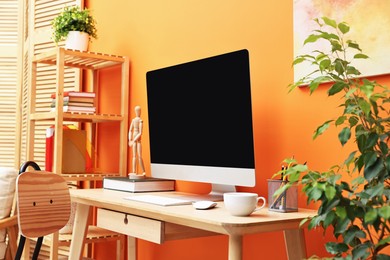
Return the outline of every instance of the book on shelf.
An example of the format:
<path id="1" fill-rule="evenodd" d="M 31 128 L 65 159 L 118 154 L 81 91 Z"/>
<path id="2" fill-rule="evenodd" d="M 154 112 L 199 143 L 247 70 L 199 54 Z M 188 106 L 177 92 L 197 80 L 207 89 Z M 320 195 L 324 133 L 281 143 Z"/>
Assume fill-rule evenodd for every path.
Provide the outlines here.
<path id="1" fill-rule="evenodd" d="M 95 102 L 95 93 L 93 92 L 83 92 L 69 91 L 63 93 L 63 111 L 66 112 L 72 112 L 87 113 L 91 114 L 96 112 Z M 50 105 L 51 109 L 51 111 L 55 111 L 56 103 L 56 93 L 52 93 L 51 97 L 52 101 Z"/>
<path id="2" fill-rule="evenodd" d="M 130 192 L 142 192 L 165 191 L 170 191 L 174 190 L 174 180 L 162 179 L 147 177 L 140 179 L 131 179 L 128 177 L 104 177 L 103 182 L 103 189 L 107 189 Z"/>
<path id="3" fill-rule="evenodd" d="M 91 92 L 73 91 L 66 91 L 64 92 L 63 93 L 63 97 L 85 97 L 94 98 L 96 96 L 95 92 Z M 56 93 L 52 93 L 51 96 L 52 99 L 55 99 L 56 97 Z"/>
<path id="4" fill-rule="evenodd" d="M 72 112 L 89 113 L 94 113 L 96 112 L 96 108 L 95 107 L 91 107 L 73 106 L 63 106 L 63 112 Z M 52 112 L 56 110 L 55 109 L 57 108 L 53 107 L 51 109 Z"/>
<path id="5" fill-rule="evenodd" d="M 63 106 L 75 106 L 90 107 L 94 107 L 94 103 L 92 102 L 85 102 L 69 101 L 65 101 L 64 99 Z M 54 108 L 56 106 L 55 101 L 55 99 L 54 99 L 51 104 L 51 107 Z"/>
<path id="6" fill-rule="evenodd" d="M 70 96 L 67 96 L 63 97 L 63 102 L 74 102 L 89 103 L 93 104 L 95 100 L 95 97 L 86 97 Z M 55 104 L 56 100 L 55 96 L 50 99 L 52 100 L 52 104 Z"/>

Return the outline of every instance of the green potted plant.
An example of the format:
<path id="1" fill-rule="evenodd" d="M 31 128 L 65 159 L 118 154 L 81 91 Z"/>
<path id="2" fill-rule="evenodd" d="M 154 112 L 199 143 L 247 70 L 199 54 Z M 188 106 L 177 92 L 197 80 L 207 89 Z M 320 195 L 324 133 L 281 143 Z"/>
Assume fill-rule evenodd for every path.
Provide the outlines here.
<path id="1" fill-rule="evenodd" d="M 320 227 L 331 230 L 336 242 L 328 242 L 325 246 L 327 251 L 337 259 L 390 259 L 390 256 L 383 253 L 383 249 L 390 245 L 390 148 L 390 92 L 388 87 L 382 85 L 375 81 L 359 77 L 361 72 L 351 64 L 356 59 L 368 59 L 367 55 L 363 54 L 358 44 L 350 40 L 344 40 L 351 27 L 345 22 L 338 23 L 334 20 L 325 17 L 315 20 L 319 28 L 306 38 L 304 45 L 319 41 L 326 42 L 330 51 L 316 50 L 311 54 L 297 56 L 293 62 L 294 66 L 307 61 L 313 68 L 313 72 L 289 86 L 290 91 L 305 83 L 313 94 L 322 82 L 330 82 L 327 96 L 337 96 L 341 101 L 342 113 L 337 117 L 326 121 L 315 130 L 313 140 L 333 125 L 341 129 L 337 137 L 342 146 L 351 141 L 356 144 L 356 150 L 351 152 L 347 158 L 339 165 L 331 167 L 328 171 L 323 172 L 309 169 L 308 165 L 297 163 L 292 157 L 284 162 L 292 166 L 285 171 L 275 175 L 285 174 L 288 178 L 288 183 L 274 193 L 280 194 L 293 185 L 299 184 L 307 197 L 307 203 L 316 202 L 319 206 L 317 215 L 302 222 L 308 224 L 309 229 Z"/>
<path id="2" fill-rule="evenodd" d="M 97 34 L 96 23 L 95 19 L 90 15 L 90 10 L 86 9 L 82 9 L 77 6 L 73 6 L 69 7 L 65 7 L 61 13 L 57 17 L 53 19 L 52 24 L 53 31 L 52 38 L 56 44 L 62 40 L 66 40 L 66 48 L 72 49 L 76 49 L 80 50 L 85 51 L 87 50 L 89 41 L 93 38 L 97 39 Z M 79 42 L 81 36 L 82 43 Z"/>

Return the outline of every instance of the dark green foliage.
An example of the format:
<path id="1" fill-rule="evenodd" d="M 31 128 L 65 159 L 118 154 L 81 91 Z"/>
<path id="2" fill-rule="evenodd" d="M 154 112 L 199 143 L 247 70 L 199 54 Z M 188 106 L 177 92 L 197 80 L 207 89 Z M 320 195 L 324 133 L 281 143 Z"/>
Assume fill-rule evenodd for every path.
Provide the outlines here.
<path id="1" fill-rule="evenodd" d="M 302 190 L 307 196 L 307 203 L 314 202 L 319 202 L 318 215 L 305 221 L 309 221 L 309 229 L 321 226 L 325 229 L 332 226 L 333 234 L 338 242 L 330 242 L 326 244 L 326 249 L 336 259 L 390 259 L 390 256 L 383 254 L 382 250 L 389 245 L 390 221 L 390 155 L 389 151 L 390 135 L 390 106 L 389 89 L 372 80 L 358 78 L 360 72 L 352 64 L 354 59 L 368 59 L 367 55 L 363 54 L 358 44 L 350 40 L 344 40 L 345 35 L 351 30 L 346 22 L 339 23 L 326 17 L 315 20 L 319 28 L 305 40 L 304 45 L 320 41 L 326 42 L 330 47 L 329 54 L 319 50 L 314 51 L 314 55 L 300 55 L 293 61 L 294 67 L 305 62 L 313 67 L 313 72 L 289 86 L 291 91 L 301 84 L 309 86 L 311 95 L 324 82 L 331 82 L 331 86 L 328 91 L 328 96 L 336 96 L 341 100 L 342 114 L 335 118 L 328 120 L 317 128 L 313 135 L 314 140 L 334 124 L 340 130 L 337 138 L 342 146 L 352 141 L 356 144 L 356 150 L 352 152 L 341 165 L 333 166 L 329 171 L 321 172 L 310 169 L 305 165 L 299 164 L 292 159 L 286 159 L 285 163 L 293 166 L 283 173 L 289 177 L 290 186 L 297 183 L 302 185 Z M 348 175 L 353 181 L 349 184 L 343 180 L 343 175 Z M 318 156 L 325 156 L 319 152 Z"/>

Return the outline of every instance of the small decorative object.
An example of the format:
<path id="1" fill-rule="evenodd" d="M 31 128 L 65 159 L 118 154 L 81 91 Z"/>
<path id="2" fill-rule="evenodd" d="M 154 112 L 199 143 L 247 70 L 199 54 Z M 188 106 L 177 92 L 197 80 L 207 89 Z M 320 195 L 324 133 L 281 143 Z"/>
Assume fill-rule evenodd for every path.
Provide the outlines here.
<path id="1" fill-rule="evenodd" d="M 289 174 L 291 178 L 291 171 L 295 171 L 295 167 L 300 167 L 293 164 L 293 161 L 288 161 L 287 166 L 283 165 L 281 170 L 273 176 L 280 176 L 280 179 L 268 179 L 268 193 L 269 209 L 270 211 L 285 212 L 294 212 L 298 211 L 298 192 L 297 185 L 292 184 L 289 181 L 288 176 Z M 306 170 L 306 162 L 304 167 Z"/>
<path id="2" fill-rule="evenodd" d="M 143 126 L 143 122 L 141 118 L 140 119 L 141 111 L 141 107 L 136 105 L 135 110 L 136 117 L 132 119 L 128 134 L 129 142 L 129 146 L 132 147 L 132 171 L 133 172 L 129 173 L 129 178 L 133 179 L 144 178 L 145 176 L 145 170 L 142 155 L 142 146 L 141 141 Z M 141 173 L 137 175 L 137 164 L 138 164 L 141 171 Z"/>
<path id="3" fill-rule="evenodd" d="M 63 40 L 66 40 L 66 48 L 75 50 L 86 51 L 88 48 L 88 44 L 91 38 L 97 38 L 96 22 L 90 14 L 90 10 L 86 9 L 81 9 L 77 6 L 70 7 L 65 7 L 61 13 L 57 17 L 53 19 L 52 23 L 53 31 L 52 39 L 57 43 Z"/>
<path id="4" fill-rule="evenodd" d="M 282 180 L 272 179 L 268 180 L 268 195 L 269 209 L 270 211 L 285 212 L 294 212 L 298 211 L 298 194 L 297 185 L 293 186 L 279 194 L 275 196 L 275 192 L 280 188 L 284 186 L 288 182 Z"/>

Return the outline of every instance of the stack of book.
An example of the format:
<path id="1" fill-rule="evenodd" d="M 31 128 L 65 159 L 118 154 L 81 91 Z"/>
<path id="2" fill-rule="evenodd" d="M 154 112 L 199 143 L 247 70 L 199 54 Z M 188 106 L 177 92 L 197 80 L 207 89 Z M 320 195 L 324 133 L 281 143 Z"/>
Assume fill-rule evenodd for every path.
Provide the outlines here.
<path id="1" fill-rule="evenodd" d="M 175 180 L 162 179 L 147 177 L 139 179 L 131 179 L 128 177 L 104 177 L 103 182 L 103 189 L 107 189 L 130 192 L 142 192 L 165 191 L 170 191 L 174 190 L 174 186 Z"/>
<path id="2" fill-rule="evenodd" d="M 96 113 L 96 108 L 94 104 L 95 94 L 94 92 L 84 92 L 71 91 L 67 92 L 64 92 L 63 97 L 63 111 L 66 112 L 92 113 Z M 54 111 L 55 109 L 56 99 L 56 95 L 54 92 L 51 96 L 52 100 L 51 106 L 51 110 Z"/>

